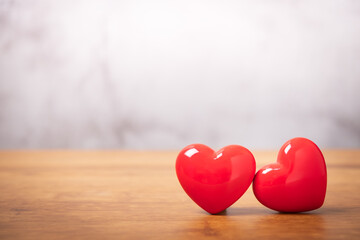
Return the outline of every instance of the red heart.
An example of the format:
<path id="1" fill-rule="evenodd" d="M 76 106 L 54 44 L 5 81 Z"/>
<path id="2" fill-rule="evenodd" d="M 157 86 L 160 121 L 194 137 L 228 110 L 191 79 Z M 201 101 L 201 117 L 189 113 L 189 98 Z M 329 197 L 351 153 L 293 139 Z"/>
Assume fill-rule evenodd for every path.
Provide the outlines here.
<path id="1" fill-rule="evenodd" d="M 325 198 L 327 181 L 327 174 L 325 161 L 322 153 L 315 143 L 305 138 L 294 138 L 285 143 L 279 151 L 278 156 L 277 163 L 270 164 L 265 166 L 258 171 L 254 179 L 253 186 L 253 190 L 256 197 L 262 204 L 271 209 L 282 212 L 301 212 L 314 210 L 322 206 Z"/>
<path id="2" fill-rule="evenodd" d="M 223 148 L 216 152 L 210 148 L 202 144 L 193 144 L 184 148 L 179 154 L 176 161 L 176 170 L 177 176 L 181 185 L 190 198 L 202 208 L 209 213 L 214 214 L 221 212 L 230 206 L 235 202 L 243 195 L 250 185 L 254 177 L 256 166 L 255 160 L 251 152 L 247 149 L 241 146 L 235 145 L 231 145 Z"/>

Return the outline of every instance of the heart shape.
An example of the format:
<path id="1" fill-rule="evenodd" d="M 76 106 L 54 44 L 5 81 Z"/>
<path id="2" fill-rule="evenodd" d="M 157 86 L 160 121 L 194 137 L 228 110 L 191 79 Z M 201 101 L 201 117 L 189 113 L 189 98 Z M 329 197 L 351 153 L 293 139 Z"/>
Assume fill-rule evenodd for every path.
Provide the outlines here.
<path id="1" fill-rule="evenodd" d="M 176 170 L 177 176 L 181 185 L 190 198 L 202 208 L 209 213 L 214 214 L 221 212 L 230 206 L 235 202 L 243 195 L 250 185 L 254 177 L 256 168 L 255 160 L 251 152 L 247 149 L 238 145 L 231 145 L 223 148 L 216 152 L 207 146 L 202 144 L 193 144 L 184 148 L 179 154 L 176 161 Z"/>
<path id="2" fill-rule="evenodd" d="M 277 163 L 270 164 L 265 166 L 258 171 L 254 179 L 253 186 L 253 190 L 256 197 L 262 204 L 271 209 L 281 212 L 301 212 L 314 210 L 322 206 L 325 198 L 327 181 L 327 174 L 325 161 L 322 153 L 316 144 L 305 138 L 295 138 L 286 142 L 281 148 L 278 154 Z"/>

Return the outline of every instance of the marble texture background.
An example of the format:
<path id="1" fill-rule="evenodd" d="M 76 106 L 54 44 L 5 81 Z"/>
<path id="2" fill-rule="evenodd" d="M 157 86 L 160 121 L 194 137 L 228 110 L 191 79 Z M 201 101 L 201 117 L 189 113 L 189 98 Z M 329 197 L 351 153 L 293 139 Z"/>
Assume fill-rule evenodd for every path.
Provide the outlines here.
<path id="1" fill-rule="evenodd" d="M 239 144 L 252 149 L 278 149 L 288 139 L 298 136 L 308 137 L 324 148 L 352 148 L 360 146 L 360 1 L 217 1 L 211 0 L 153 1 L 127 0 L 123 1 L 39 0 L 20 1 L 0 0 L 0 149 L 57 148 L 179 149 L 191 143 L 200 142 L 215 148 L 230 144 Z"/>

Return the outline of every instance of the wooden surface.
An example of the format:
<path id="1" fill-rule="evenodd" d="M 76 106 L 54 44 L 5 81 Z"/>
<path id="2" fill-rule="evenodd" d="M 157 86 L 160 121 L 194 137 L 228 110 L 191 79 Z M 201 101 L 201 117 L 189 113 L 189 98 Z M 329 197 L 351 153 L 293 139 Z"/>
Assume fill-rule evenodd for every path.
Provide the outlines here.
<path id="1" fill-rule="evenodd" d="M 177 180 L 174 165 L 177 152 L 137 152 L 103 151 L 81 152 L 67 151 L 32 151 L 8 152 L 2 151 L 0 155 L 0 239 L 271 239 L 360 239 L 360 151 L 324 151 L 328 169 L 328 189 L 325 204 L 321 209 L 303 214 L 279 214 L 264 207 L 255 199 L 251 187 L 242 198 L 221 215 L 209 215 L 192 202 L 182 189 Z M 254 152 L 258 168 L 276 160 L 276 152 Z"/>

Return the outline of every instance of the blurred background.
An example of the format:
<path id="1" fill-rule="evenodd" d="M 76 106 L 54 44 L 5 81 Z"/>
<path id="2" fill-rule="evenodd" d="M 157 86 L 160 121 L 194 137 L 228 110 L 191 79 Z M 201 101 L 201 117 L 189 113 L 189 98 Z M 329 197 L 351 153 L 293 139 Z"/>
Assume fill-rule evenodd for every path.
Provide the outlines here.
<path id="1" fill-rule="evenodd" d="M 288 139 L 299 136 L 310 138 L 322 148 L 359 148 L 360 142 L 360 1 L 245 1 L 183 0 L 179 1 L 99 0 L 88 1 L 72 0 L 60 1 L 52 0 L 20 1 L 0 0 L 0 149 L 179 149 L 189 144 L 199 142 L 217 148 L 230 144 L 239 144 L 252 149 L 278 149 Z"/>

